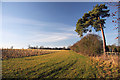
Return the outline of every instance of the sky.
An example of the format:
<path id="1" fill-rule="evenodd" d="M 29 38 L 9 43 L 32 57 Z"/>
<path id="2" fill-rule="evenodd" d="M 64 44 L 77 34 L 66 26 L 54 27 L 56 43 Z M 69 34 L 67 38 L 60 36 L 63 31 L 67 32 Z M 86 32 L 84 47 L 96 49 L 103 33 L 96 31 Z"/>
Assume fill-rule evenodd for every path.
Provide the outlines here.
<path id="1" fill-rule="evenodd" d="M 78 20 L 78 19 L 82 17 L 86 12 L 91 11 L 96 4 L 103 4 L 103 2 L 2 2 L 2 36 L 2 42 L 0 46 L 1 47 L 6 48 L 10 48 L 12 45 L 14 49 L 15 48 L 28 48 L 28 45 L 35 46 L 55 47 L 65 47 L 73 45 L 75 43 L 81 39 L 78 34 L 74 31 L 76 27 L 76 23 Z M 118 30 L 113 30 L 115 24 L 111 22 L 112 18 L 113 17 L 108 17 L 110 18 L 106 18 L 106 25 L 105 23 L 106 28 L 104 29 L 105 33 L 106 41 L 107 45 L 117 44 L 119 42 L 115 39 L 118 35 Z M 117 9 L 112 7 L 111 7 L 107 8 L 110 9 L 110 13 L 115 11 Z M 100 35 L 101 37 L 101 32 L 97 32 L 97 33 L 95 31 L 91 32 Z"/>

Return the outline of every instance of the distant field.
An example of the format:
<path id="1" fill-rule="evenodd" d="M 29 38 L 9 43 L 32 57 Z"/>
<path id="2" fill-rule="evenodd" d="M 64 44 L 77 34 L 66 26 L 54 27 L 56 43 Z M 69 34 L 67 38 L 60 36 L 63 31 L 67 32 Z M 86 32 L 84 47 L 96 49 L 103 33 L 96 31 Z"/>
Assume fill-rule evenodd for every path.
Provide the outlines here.
<path id="1" fill-rule="evenodd" d="M 48 54 L 60 51 L 64 51 L 62 50 L 51 50 L 37 49 L 2 49 L 2 59 L 16 58 L 25 57 L 30 56 L 34 56 L 39 55 Z"/>
<path id="2" fill-rule="evenodd" d="M 93 60 L 88 57 L 83 56 L 72 51 L 66 50 L 62 50 L 64 51 L 58 51 L 51 54 L 41 55 L 28 57 L 16 58 L 11 58 L 2 61 L 2 74 L 3 78 L 40 78 L 38 79 L 45 78 L 101 78 L 99 77 L 108 78 L 113 78 L 118 77 L 118 67 L 114 65 L 111 63 L 107 64 L 103 62 L 105 61 L 100 61 L 98 62 Z"/>

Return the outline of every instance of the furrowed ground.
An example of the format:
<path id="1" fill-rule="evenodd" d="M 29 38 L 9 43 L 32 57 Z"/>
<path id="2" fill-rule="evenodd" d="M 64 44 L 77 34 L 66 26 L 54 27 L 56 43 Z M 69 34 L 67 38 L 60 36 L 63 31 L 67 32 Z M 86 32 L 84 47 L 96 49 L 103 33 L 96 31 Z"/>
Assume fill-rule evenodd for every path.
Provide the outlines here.
<path id="1" fill-rule="evenodd" d="M 43 78 L 98 78 L 103 77 L 110 78 L 114 78 L 118 77 L 118 67 L 114 65 L 111 63 L 107 64 L 103 62 L 105 61 L 100 61 L 98 62 L 94 60 L 76 53 L 72 51 L 68 50 L 62 50 L 54 53 L 50 54 L 41 55 L 28 57 L 16 58 L 11 58 L 2 61 L 2 77 L 5 78 L 40 78 L 38 79 Z"/>

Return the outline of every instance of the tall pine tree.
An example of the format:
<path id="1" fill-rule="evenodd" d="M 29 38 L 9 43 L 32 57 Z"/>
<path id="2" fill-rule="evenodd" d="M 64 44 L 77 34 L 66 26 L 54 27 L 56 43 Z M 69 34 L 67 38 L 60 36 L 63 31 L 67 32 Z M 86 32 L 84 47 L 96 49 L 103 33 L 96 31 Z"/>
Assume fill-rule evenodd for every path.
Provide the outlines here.
<path id="1" fill-rule="evenodd" d="M 79 37 L 83 36 L 83 33 L 87 33 L 89 30 L 89 32 L 92 31 L 89 27 L 91 27 L 92 28 L 93 26 L 96 32 L 98 31 L 101 31 L 103 40 L 103 50 L 105 54 L 106 50 L 106 42 L 104 32 L 105 25 L 104 27 L 105 21 L 106 20 L 105 17 L 109 17 L 110 16 L 109 11 L 108 9 L 107 11 L 107 6 L 104 5 L 106 4 L 102 4 L 98 5 L 98 4 L 92 9 L 94 10 L 90 11 L 89 12 L 84 14 L 82 18 L 79 19 L 76 25 L 76 30 L 75 30 L 78 34 L 79 35 L 81 36 Z"/>

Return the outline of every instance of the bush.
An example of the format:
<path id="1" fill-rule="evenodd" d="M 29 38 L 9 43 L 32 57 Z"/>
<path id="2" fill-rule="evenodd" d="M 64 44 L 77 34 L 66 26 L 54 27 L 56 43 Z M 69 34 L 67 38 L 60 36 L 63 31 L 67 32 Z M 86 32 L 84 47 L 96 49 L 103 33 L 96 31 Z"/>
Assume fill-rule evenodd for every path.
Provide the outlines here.
<path id="1" fill-rule="evenodd" d="M 101 37 L 95 34 L 89 34 L 84 37 L 79 41 L 69 48 L 72 50 L 76 52 L 80 53 L 84 55 L 94 56 L 95 55 L 101 54 L 102 48 L 102 41 Z"/>

